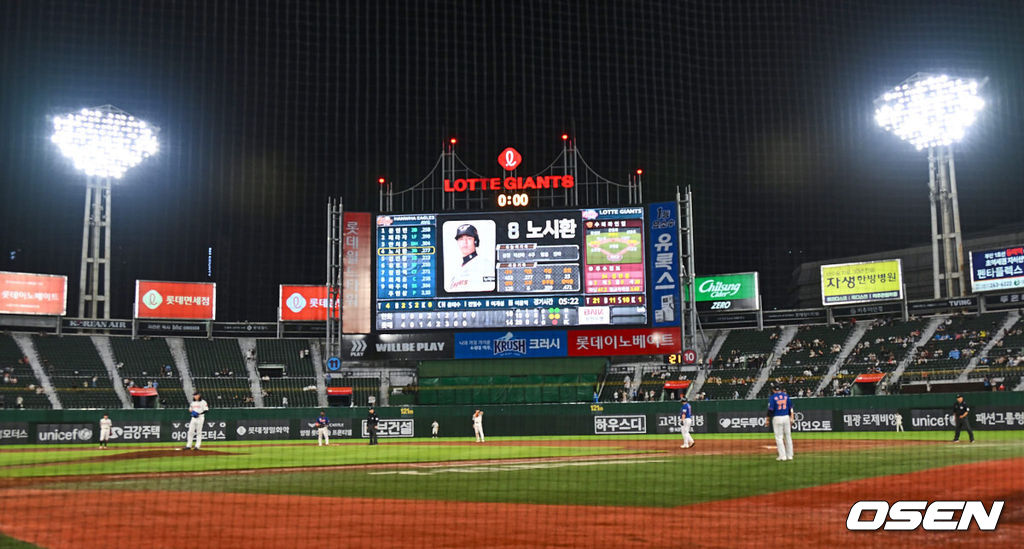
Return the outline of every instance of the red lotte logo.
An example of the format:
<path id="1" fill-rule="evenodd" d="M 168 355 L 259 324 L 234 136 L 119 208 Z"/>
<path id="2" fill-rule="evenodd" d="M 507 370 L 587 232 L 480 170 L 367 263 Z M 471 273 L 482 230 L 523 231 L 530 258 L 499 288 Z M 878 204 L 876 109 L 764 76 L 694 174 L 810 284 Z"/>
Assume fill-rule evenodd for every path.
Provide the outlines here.
<path id="1" fill-rule="evenodd" d="M 891 507 L 887 501 L 865 501 L 856 502 L 850 510 L 846 523 L 848 530 L 855 531 L 876 531 L 880 529 L 899 531 L 915 530 L 921 528 L 926 531 L 942 531 L 967 530 L 973 520 L 981 531 L 995 531 L 1005 501 L 994 501 L 991 508 L 987 511 L 982 501 L 938 501 L 932 502 L 911 500 L 894 502 Z M 874 517 L 865 519 L 864 515 L 874 512 Z M 960 518 L 955 518 L 958 511 Z"/>

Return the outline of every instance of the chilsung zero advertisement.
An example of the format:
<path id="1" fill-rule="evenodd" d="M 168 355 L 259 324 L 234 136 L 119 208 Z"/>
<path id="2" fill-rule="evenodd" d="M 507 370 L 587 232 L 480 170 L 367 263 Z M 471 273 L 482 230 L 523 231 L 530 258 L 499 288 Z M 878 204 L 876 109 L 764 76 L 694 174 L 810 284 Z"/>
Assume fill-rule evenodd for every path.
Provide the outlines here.
<path id="1" fill-rule="evenodd" d="M 136 284 L 135 307 L 135 317 L 153 319 L 210 320 L 215 319 L 216 283 L 166 282 L 137 280 Z"/>
<path id="2" fill-rule="evenodd" d="M 695 290 L 697 307 L 698 311 L 755 311 L 759 309 L 759 281 L 757 272 L 740 273 L 708 276 L 698 276 L 695 280 Z"/>

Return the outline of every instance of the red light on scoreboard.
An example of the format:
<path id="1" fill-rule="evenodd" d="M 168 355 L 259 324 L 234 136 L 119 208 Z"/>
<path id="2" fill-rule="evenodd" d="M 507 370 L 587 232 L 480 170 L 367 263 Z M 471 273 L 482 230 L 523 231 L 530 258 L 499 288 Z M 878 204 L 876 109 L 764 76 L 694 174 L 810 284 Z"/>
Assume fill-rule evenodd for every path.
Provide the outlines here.
<path id="1" fill-rule="evenodd" d="M 377 181 L 379 185 L 384 185 L 386 182 L 385 178 L 381 177 L 377 179 Z"/>
<path id="2" fill-rule="evenodd" d="M 457 139 L 453 137 L 451 138 L 450 139 L 450 143 L 451 145 L 455 145 L 457 143 Z"/>
<path id="3" fill-rule="evenodd" d="M 561 138 L 563 141 L 567 141 L 569 138 L 568 134 L 564 134 L 564 132 L 561 136 Z"/>
<path id="4" fill-rule="evenodd" d="M 643 170 L 641 169 L 637 169 L 636 172 L 637 175 L 641 175 L 643 174 Z"/>

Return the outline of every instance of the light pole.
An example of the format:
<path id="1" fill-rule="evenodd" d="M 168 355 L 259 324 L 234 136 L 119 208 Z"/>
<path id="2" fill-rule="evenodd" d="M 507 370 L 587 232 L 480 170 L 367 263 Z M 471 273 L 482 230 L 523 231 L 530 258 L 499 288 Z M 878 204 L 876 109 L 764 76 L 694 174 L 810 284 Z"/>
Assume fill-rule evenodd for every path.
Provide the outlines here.
<path id="1" fill-rule="evenodd" d="M 941 298 L 944 286 L 946 298 L 965 295 L 964 260 L 956 184 L 953 144 L 962 139 L 967 128 L 975 121 L 977 114 L 984 106 L 984 100 L 977 94 L 981 85 L 976 80 L 922 73 L 917 73 L 876 99 L 875 119 L 880 126 L 915 146 L 919 150 L 928 149 L 932 239 L 933 278 L 934 298 Z M 940 245 L 942 250 L 940 263 Z"/>
<path id="2" fill-rule="evenodd" d="M 112 180 L 120 179 L 126 171 L 158 151 L 158 143 L 152 126 L 109 104 L 101 107 L 89 108 L 53 118 L 54 133 L 51 138 L 63 155 L 71 159 L 76 169 L 84 173 L 87 179 L 82 239 L 81 273 L 79 283 L 79 318 L 110 319 L 110 256 L 111 186 Z"/>

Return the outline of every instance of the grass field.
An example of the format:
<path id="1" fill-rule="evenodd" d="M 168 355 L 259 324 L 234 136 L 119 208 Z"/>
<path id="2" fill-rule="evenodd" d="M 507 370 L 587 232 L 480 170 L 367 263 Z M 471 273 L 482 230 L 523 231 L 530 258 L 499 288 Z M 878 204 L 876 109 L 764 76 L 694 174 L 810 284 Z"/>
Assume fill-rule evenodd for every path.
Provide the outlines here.
<path id="1" fill-rule="evenodd" d="M 387 507 L 428 504 L 415 520 L 425 520 L 447 506 L 512 505 L 525 516 L 514 524 L 525 529 L 538 506 L 582 506 L 584 518 L 568 517 L 566 524 L 593 519 L 597 509 L 669 514 L 708 508 L 711 518 L 723 504 L 732 510 L 762 497 L 832 502 L 838 508 L 864 498 L 845 487 L 886 486 L 888 479 L 934 478 L 935 486 L 916 481 L 910 486 L 945 498 L 958 478 L 993 476 L 988 468 L 1005 473 L 973 494 L 966 489 L 961 499 L 978 499 L 1001 492 L 996 485 L 1005 486 L 1010 498 L 1020 498 L 1024 488 L 1024 431 L 980 432 L 977 444 L 950 444 L 948 433 L 832 433 L 795 435 L 796 459 L 791 462 L 775 462 L 774 441 L 766 435 L 699 435 L 696 447 L 682 451 L 677 435 L 607 437 L 538 437 L 494 438 L 477 445 L 469 439 L 391 439 L 373 448 L 358 440 L 335 441 L 329 448 L 291 441 L 260 443 L 208 442 L 200 452 L 178 451 L 166 444 L 127 445 L 105 451 L 77 446 L 11 446 L 0 451 L 0 497 L 23 496 L 28 489 L 39 506 L 49 497 L 96 506 L 118 506 L 114 513 L 123 513 L 131 498 L 154 493 L 153 505 L 175 493 L 258 508 L 267 501 L 267 517 L 282 511 L 280 501 L 322 501 L 357 514 Z M 12 530 L 4 519 L 0 529 L 13 538 L 59 546 L 52 538 L 26 536 L 24 528 Z M 814 528 L 813 512 L 803 506 L 792 515 Z M 449 546 L 478 546 L 481 540 L 448 537 Z M 7 515 L 11 499 L 0 499 Z M 639 545 L 661 545 L 647 537 Z M 218 513 L 234 507 L 217 504 Z M 1000 545 L 1000 539 L 988 539 L 986 543 Z"/>

